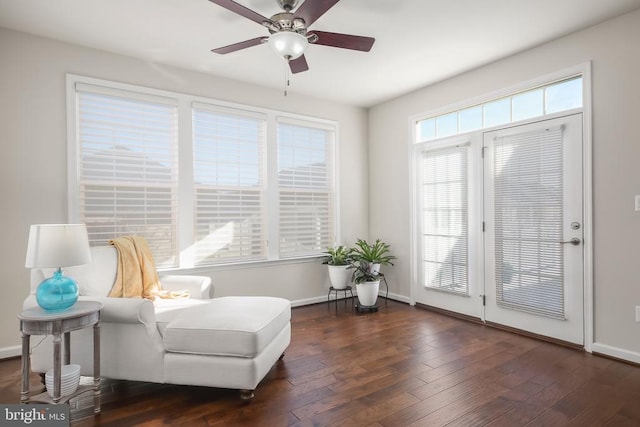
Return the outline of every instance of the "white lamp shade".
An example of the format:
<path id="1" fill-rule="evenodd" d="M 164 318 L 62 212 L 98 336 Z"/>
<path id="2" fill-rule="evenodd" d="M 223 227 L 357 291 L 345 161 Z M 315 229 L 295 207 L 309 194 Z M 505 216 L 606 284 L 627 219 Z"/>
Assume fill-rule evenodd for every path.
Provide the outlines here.
<path id="1" fill-rule="evenodd" d="M 86 264 L 91 261 L 91 255 L 89 246 L 87 230 L 85 224 L 40 224 L 31 226 L 29 236 L 25 265 L 28 268 L 57 268 L 76 265 Z"/>
<path id="2" fill-rule="evenodd" d="M 300 34 L 292 31 L 281 31 L 270 35 L 268 42 L 269 46 L 281 57 L 288 60 L 292 60 L 301 56 L 304 52 L 308 44 L 307 38 Z"/>

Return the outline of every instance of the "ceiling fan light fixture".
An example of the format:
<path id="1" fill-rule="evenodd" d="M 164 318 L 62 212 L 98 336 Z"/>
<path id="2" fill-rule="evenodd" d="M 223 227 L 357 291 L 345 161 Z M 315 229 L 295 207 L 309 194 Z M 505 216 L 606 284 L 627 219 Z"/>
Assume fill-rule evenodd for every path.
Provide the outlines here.
<path id="1" fill-rule="evenodd" d="M 287 60 L 291 60 L 299 58 L 304 52 L 308 44 L 308 41 L 306 37 L 296 32 L 290 31 L 282 31 L 271 34 L 268 40 L 268 44 L 277 55 Z"/>

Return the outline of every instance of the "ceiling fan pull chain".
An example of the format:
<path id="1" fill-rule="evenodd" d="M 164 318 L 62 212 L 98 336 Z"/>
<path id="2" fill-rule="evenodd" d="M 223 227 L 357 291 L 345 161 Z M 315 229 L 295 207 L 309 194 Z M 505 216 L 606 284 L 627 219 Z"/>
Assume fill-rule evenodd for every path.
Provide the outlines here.
<path id="1" fill-rule="evenodd" d="M 287 90 L 290 85 L 289 76 L 289 60 L 287 60 L 284 62 L 285 66 L 285 72 L 284 91 L 284 96 L 286 97 L 288 94 Z"/>

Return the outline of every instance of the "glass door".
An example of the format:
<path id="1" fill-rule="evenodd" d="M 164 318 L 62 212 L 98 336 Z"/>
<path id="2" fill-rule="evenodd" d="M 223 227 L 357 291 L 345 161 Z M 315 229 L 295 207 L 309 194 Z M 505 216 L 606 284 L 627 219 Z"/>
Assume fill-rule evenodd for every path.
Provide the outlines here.
<path id="1" fill-rule="evenodd" d="M 480 237 L 478 207 L 478 169 L 481 140 L 477 137 L 462 138 L 456 137 L 421 147 L 415 158 L 418 173 L 417 198 L 418 202 L 417 213 L 419 236 L 419 246 L 416 250 L 418 258 L 415 298 L 416 302 L 477 318 L 482 316 L 479 284 L 481 280 L 478 257 L 482 250 L 478 244 Z"/>
<path id="2" fill-rule="evenodd" d="M 583 322 L 582 167 L 582 114 L 484 133 L 485 167 L 484 184 L 485 258 L 485 291 L 486 295 L 485 320 L 491 322 L 578 344 L 584 343 Z"/>

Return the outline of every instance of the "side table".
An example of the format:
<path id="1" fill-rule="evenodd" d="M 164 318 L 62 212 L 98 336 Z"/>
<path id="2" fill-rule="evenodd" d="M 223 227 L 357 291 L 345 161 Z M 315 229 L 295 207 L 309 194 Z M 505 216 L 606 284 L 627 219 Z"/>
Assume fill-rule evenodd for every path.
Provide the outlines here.
<path id="1" fill-rule="evenodd" d="M 22 312 L 18 317 L 20 321 L 20 329 L 22 333 L 22 380 L 21 403 L 38 402 L 58 404 L 65 403 L 72 398 L 86 392 L 93 392 L 94 400 L 94 413 L 100 413 L 100 313 L 103 305 L 99 302 L 85 301 L 79 301 L 68 309 L 60 312 L 48 312 L 39 307 L 30 308 Z M 61 396 L 61 347 L 62 335 L 64 335 L 64 364 L 70 364 L 70 332 L 85 328 L 93 325 L 93 351 L 94 361 L 93 384 L 87 385 L 79 385 L 75 392 L 67 396 Z M 29 380 L 30 368 L 30 335 L 53 335 L 53 354 L 54 386 L 53 399 L 46 391 L 31 397 Z"/>

